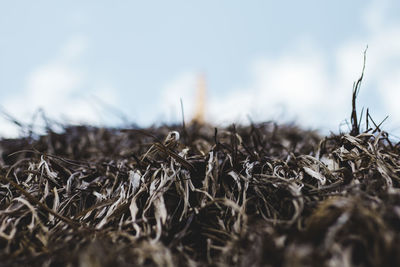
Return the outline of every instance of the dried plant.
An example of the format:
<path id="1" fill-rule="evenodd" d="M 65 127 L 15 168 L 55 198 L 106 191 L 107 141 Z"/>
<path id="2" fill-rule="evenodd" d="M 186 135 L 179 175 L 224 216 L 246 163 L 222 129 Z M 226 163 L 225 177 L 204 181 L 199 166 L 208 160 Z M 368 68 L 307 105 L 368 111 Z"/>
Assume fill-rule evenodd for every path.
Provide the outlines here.
<path id="1" fill-rule="evenodd" d="M 350 133 L 322 137 L 315 132 L 302 130 L 292 125 L 278 125 L 272 122 L 216 129 L 206 124 L 193 123 L 186 127 L 174 126 L 143 129 L 109 129 L 80 126 L 67 126 L 62 134 L 49 129 L 47 134 L 36 138 L 4 139 L 0 141 L 1 156 L 0 165 L 0 266 L 254 266 L 400 266 L 400 143 L 395 144 L 379 126 L 362 131 L 356 116 L 352 111 L 352 129 Z M 372 119 L 367 111 L 367 126 Z M 356 86 L 353 103 L 357 94 Z"/>

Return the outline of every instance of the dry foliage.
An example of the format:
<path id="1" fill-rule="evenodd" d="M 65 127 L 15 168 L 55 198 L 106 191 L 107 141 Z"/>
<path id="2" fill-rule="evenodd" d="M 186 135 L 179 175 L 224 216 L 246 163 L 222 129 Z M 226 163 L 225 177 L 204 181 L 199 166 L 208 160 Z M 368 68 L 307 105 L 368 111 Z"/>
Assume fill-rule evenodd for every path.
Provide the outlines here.
<path id="1" fill-rule="evenodd" d="M 107 129 L 78 126 L 67 127 L 62 135 L 51 131 L 37 140 L 30 138 L 0 141 L 2 152 L 0 194 L 0 266 L 205 266 L 384 266 L 390 264 L 400 264 L 400 235 L 399 144 L 392 144 L 386 133 L 377 128 L 356 135 L 344 134 L 321 138 L 315 132 L 303 131 L 291 125 L 278 126 L 272 122 L 250 126 L 218 130 L 206 125 L 194 124 L 184 129 L 178 126 L 142 130 L 128 129 Z"/>
<path id="2" fill-rule="evenodd" d="M 0 141 L 0 266 L 253 266 L 400 266 L 400 143 L 395 144 L 366 111 L 366 130 L 362 132 L 357 116 L 355 102 L 362 79 L 362 75 L 353 88 L 353 95 L 350 133 L 321 137 L 315 132 L 302 130 L 292 125 L 277 125 L 271 122 L 243 127 L 231 127 L 219 130 L 203 123 L 146 129 L 109 129 L 80 126 L 67 126 L 63 133 L 55 133 L 50 126 L 46 135 L 36 138 L 4 139 Z"/>

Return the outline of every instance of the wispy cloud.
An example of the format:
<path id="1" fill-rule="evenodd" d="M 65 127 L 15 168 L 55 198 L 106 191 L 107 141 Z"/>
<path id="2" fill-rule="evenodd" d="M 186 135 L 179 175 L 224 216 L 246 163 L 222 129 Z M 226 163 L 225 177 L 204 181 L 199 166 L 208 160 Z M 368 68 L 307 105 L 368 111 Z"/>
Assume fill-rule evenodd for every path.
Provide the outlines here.
<path id="1" fill-rule="evenodd" d="M 95 89 L 92 85 L 88 87 L 88 76 L 84 69 L 79 67 L 79 60 L 88 49 L 89 43 L 87 39 L 83 36 L 72 36 L 60 49 L 58 55 L 54 58 L 32 70 L 26 79 L 24 89 L 22 94 L 14 95 L 4 102 L 4 109 L 10 114 L 22 122 L 27 123 L 31 123 L 32 116 L 38 109 L 42 109 L 50 118 L 59 120 L 68 123 L 85 123 L 96 124 L 108 122 L 102 116 L 102 112 L 96 104 L 96 99 L 91 98 L 94 96 L 109 104 L 115 104 L 117 100 L 112 87 L 99 84 Z M 11 122 L 4 121 L 2 129 L 0 131 L 0 135 L 5 136 L 15 136 L 18 130 Z M 38 126 L 42 126 L 43 122 L 38 122 Z"/>
<path id="2" fill-rule="evenodd" d="M 181 73 L 176 77 L 167 83 L 163 89 L 159 99 L 159 105 L 160 111 L 163 111 L 163 118 L 160 118 L 165 122 L 176 122 L 181 120 L 182 111 L 181 110 L 180 101 L 181 99 L 184 107 L 184 114 L 187 118 L 191 118 L 193 115 L 193 106 L 198 76 L 199 74 L 195 72 L 191 72 L 187 72 Z"/>

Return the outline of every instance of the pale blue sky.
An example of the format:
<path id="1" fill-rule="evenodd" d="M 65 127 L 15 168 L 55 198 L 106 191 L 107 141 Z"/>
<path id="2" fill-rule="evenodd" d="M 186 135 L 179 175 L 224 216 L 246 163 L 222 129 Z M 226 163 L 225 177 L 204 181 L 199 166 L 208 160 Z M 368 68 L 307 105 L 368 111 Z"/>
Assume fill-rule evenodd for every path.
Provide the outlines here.
<path id="1" fill-rule="evenodd" d="M 185 108 L 190 116 L 195 80 L 198 73 L 205 73 L 208 86 L 209 119 L 216 123 L 245 122 L 247 114 L 258 120 L 279 119 L 297 119 L 302 126 L 337 131 L 339 125 L 348 115 L 350 107 L 344 94 L 350 95 L 352 82 L 358 78 L 362 64 L 362 51 L 369 45 L 365 86 L 360 95 L 360 106 L 369 106 L 379 119 L 396 112 L 396 105 L 392 99 L 399 95 L 400 80 L 395 78 L 400 72 L 400 17 L 400 4 L 396 1 L 217 1 L 0 1 L 0 106 L 23 121 L 39 106 L 43 107 L 48 115 L 56 118 L 63 116 L 73 121 L 114 124 L 118 119 L 103 111 L 96 117 L 102 108 L 92 102 L 91 97 L 95 96 L 120 109 L 133 122 L 145 125 L 162 120 L 168 122 L 179 119 L 179 97 L 184 99 Z M 389 124 L 392 129 L 400 126 L 400 107 Z M 380 96 L 389 92 L 394 94 L 389 100 Z M 334 107 L 344 111 L 332 116 Z M 305 104 L 292 104 L 296 100 Z M 4 135 L 13 131 L 9 127 Z M 27 104 L 33 101 L 38 105 Z"/>

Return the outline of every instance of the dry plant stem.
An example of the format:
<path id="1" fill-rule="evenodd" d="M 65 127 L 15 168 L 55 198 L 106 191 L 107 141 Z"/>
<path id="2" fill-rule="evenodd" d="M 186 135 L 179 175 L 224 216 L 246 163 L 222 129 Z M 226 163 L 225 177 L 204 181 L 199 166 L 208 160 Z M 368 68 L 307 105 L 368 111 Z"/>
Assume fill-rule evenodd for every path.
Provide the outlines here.
<path id="1" fill-rule="evenodd" d="M 363 66 L 362 70 L 361 75 L 357 81 L 353 86 L 352 100 L 352 104 L 351 123 L 352 127 L 350 135 L 354 136 L 358 135 L 360 132 L 360 123 L 358 122 L 357 115 L 356 101 L 361 85 L 364 75 L 365 68 L 366 62 L 366 54 L 368 47 L 364 50 Z M 359 116 L 362 117 L 362 116 L 363 115 Z"/>

